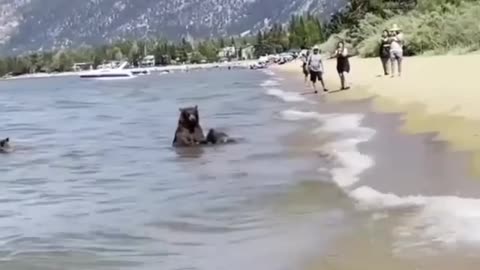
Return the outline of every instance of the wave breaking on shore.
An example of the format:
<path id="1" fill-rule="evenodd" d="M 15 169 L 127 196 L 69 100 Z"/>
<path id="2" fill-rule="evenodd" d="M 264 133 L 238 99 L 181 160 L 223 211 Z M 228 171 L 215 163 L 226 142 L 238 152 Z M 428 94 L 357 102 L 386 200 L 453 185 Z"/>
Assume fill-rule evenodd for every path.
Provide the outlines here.
<path id="1" fill-rule="evenodd" d="M 361 153 L 358 148 L 359 144 L 370 141 L 374 137 L 376 132 L 374 129 L 362 126 L 363 114 L 347 113 L 332 113 L 324 114 L 313 111 L 303 111 L 295 109 L 287 109 L 279 113 L 284 121 L 316 121 L 320 125 L 312 132 L 312 136 L 319 133 L 328 133 L 336 135 L 336 140 L 322 145 L 318 151 L 322 151 L 335 161 L 336 167 L 327 169 L 334 184 L 343 190 L 346 195 L 354 201 L 358 210 L 372 213 L 372 219 L 380 213 L 388 215 L 391 211 L 408 209 L 414 211 L 407 215 L 402 215 L 400 224 L 396 224 L 393 232 L 396 240 L 396 249 L 400 250 L 415 246 L 437 243 L 447 248 L 453 248 L 458 244 L 480 245 L 480 230 L 477 229 L 480 224 L 480 199 L 466 198 L 454 196 L 424 196 L 420 194 L 415 196 L 401 196 L 391 193 L 383 193 L 370 186 L 362 185 L 360 175 L 367 170 L 375 167 L 375 161 L 373 157 Z M 268 95 L 275 96 L 285 102 L 301 102 L 306 100 L 291 98 L 295 95 L 280 89 L 273 90 L 268 88 L 270 83 L 265 83 L 264 87 Z M 326 172 L 325 168 L 319 168 L 319 171 Z M 274 76 L 272 71 L 267 75 Z"/>

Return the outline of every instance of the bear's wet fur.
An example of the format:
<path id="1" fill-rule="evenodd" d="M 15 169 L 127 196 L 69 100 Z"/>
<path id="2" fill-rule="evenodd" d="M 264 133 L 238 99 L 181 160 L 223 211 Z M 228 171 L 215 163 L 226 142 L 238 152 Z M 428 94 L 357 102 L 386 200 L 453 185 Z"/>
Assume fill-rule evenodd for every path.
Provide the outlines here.
<path id="1" fill-rule="evenodd" d="M 193 107 L 179 108 L 180 114 L 178 124 L 173 142 L 173 146 L 192 146 L 196 145 L 201 144 L 205 141 L 205 137 L 202 129 L 199 123 L 200 122 L 198 110 L 198 105 Z"/>
<path id="2" fill-rule="evenodd" d="M 218 131 L 214 129 L 210 129 L 206 137 L 206 139 L 207 143 L 216 144 L 222 143 L 222 144 L 235 142 L 235 140 L 234 139 L 229 137 L 226 133 L 219 131 Z"/>
<path id="3" fill-rule="evenodd" d="M 202 128 L 200 124 L 200 119 L 198 109 L 198 105 L 193 107 L 187 107 L 179 109 L 180 113 L 178 124 L 172 144 L 176 147 L 183 147 L 210 144 L 227 143 L 235 141 L 228 137 L 226 133 L 210 129 L 206 138 L 203 132 Z"/>
<path id="4" fill-rule="evenodd" d="M 10 140 L 8 137 L 0 141 L 0 153 L 8 153 L 12 151 L 12 146 L 10 144 Z"/>

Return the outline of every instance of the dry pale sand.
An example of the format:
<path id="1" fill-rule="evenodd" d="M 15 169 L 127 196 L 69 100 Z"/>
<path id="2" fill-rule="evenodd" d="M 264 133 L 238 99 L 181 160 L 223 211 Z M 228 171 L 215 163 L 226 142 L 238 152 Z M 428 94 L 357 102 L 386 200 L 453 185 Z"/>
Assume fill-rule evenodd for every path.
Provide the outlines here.
<path id="1" fill-rule="evenodd" d="M 476 175 L 480 175 L 480 87 L 475 80 L 480 79 L 477 66 L 480 61 L 480 55 L 474 54 L 464 55 L 429 56 L 404 58 L 402 77 L 383 76 L 380 59 L 376 58 L 365 59 L 356 57 L 350 59 L 351 71 L 347 79 L 351 89 L 346 91 L 334 91 L 340 88 L 339 81 L 335 66 L 335 60 L 329 60 L 325 62 L 326 73 L 325 78 L 327 86 L 331 91 L 327 96 L 327 100 L 331 102 L 374 97 L 372 106 L 376 110 L 386 112 L 405 112 L 405 120 L 402 130 L 408 133 L 415 133 L 434 132 L 438 134 L 436 139 L 448 141 L 454 150 L 465 150 L 473 152 L 472 170 Z M 303 80 L 300 61 L 296 61 L 275 67 L 276 70 L 290 74 Z"/>

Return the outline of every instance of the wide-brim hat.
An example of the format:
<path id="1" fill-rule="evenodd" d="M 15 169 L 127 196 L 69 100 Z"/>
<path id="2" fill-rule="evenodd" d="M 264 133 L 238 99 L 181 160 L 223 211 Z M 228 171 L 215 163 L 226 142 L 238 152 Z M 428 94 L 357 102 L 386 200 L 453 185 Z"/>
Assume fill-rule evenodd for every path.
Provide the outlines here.
<path id="1" fill-rule="evenodd" d="M 316 46 L 313 46 L 312 50 L 319 50 L 319 46 L 315 45 Z"/>
<path id="2" fill-rule="evenodd" d="M 397 24 L 393 24 L 390 30 L 391 31 L 400 31 L 401 29 Z"/>

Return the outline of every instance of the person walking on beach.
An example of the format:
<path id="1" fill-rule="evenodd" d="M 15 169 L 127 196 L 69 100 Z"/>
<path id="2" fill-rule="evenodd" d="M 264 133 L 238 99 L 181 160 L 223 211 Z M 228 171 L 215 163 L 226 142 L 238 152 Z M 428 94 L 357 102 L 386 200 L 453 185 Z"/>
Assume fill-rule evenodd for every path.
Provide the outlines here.
<path id="1" fill-rule="evenodd" d="M 334 57 L 336 57 L 337 61 L 336 69 L 340 78 L 341 84 L 341 90 L 345 90 L 351 88 L 347 86 L 346 85 L 346 74 L 349 73 L 350 69 L 350 65 L 349 60 L 348 51 L 345 45 L 344 41 L 340 41 L 335 52 Z"/>
<path id="2" fill-rule="evenodd" d="M 391 72 L 391 77 L 394 77 L 395 71 L 395 61 L 397 62 L 398 70 L 398 76 L 401 76 L 402 71 L 403 49 L 403 34 L 401 33 L 401 29 L 395 24 L 394 24 L 391 30 L 390 37 L 390 50 Z"/>
<path id="3" fill-rule="evenodd" d="M 310 80 L 311 80 L 314 91 L 314 93 L 318 93 L 316 86 L 316 82 L 318 78 L 318 80 L 321 84 L 324 92 L 328 92 L 328 91 L 325 86 L 323 79 L 323 74 L 324 70 L 322 58 L 319 47 L 315 45 L 313 48 L 313 53 L 309 55 L 307 62 L 308 67 L 310 74 Z"/>
<path id="4" fill-rule="evenodd" d="M 388 64 L 390 57 L 390 47 L 389 30 L 385 29 L 382 34 L 381 41 L 380 39 L 379 53 L 385 77 L 389 75 L 388 68 Z"/>
<path id="5" fill-rule="evenodd" d="M 305 84 L 307 83 L 308 79 L 309 71 L 307 66 L 307 62 L 309 55 L 309 51 L 307 51 L 304 55 L 303 53 L 301 57 L 302 65 L 302 71 L 304 75 L 304 80 Z"/>

